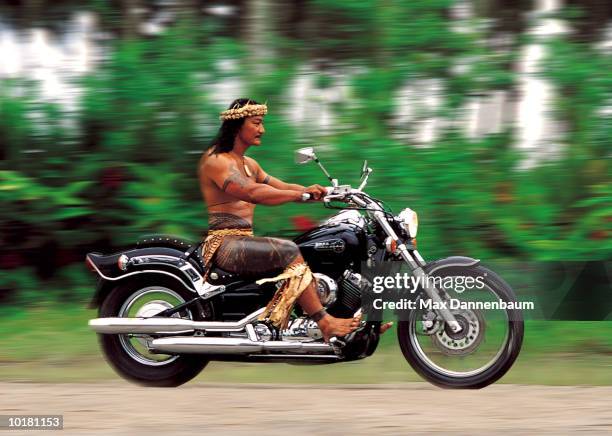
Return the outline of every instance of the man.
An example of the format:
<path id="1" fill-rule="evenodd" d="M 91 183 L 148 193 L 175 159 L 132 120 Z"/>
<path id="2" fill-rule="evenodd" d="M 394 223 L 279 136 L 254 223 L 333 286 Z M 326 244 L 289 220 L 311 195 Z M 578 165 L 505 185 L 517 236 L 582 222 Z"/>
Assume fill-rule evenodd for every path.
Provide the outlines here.
<path id="1" fill-rule="evenodd" d="M 256 204 L 273 205 L 302 201 L 304 192 L 310 194 L 314 200 L 318 200 L 327 193 L 321 185 L 304 186 L 286 183 L 267 174 L 255 160 L 244 155 L 250 146 L 261 146 L 261 137 L 265 132 L 263 118 L 267 111 L 267 107 L 249 99 L 237 99 L 220 115 L 223 121 L 218 134 L 200 160 L 199 169 L 200 187 L 207 205 L 209 216 L 209 234 L 203 248 L 204 261 L 209 264 L 213 260 L 220 267 L 231 272 L 256 277 L 266 277 L 266 273 L 283 269 L 283 273 L 272 279 L 259 280 L 258 282 L 285 280 L 266 308 L 260 319 L 268 321 L 280 329 L 285 328 L 295 302 L 317 323 L 326 342 L 332 336 L 344 336 L 358 327 L 360 318 L 340 319 L 327 314 L 321 304 L 316 291 L 316 283 L 296 244 L 288 240 L 273 238 L 254 237 L 252 233 L 253 214 Z"/>

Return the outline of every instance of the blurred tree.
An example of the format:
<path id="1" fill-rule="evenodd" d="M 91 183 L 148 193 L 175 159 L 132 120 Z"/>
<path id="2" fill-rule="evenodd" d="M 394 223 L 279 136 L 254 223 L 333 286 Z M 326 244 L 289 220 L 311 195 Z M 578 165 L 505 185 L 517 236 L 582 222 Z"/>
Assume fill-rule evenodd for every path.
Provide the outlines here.
<path id="1" fill-rule="evenodd" d="M 479 16 L 488 17 L 492 19 L 492 30 L 498 32 L 510 32 L 517 35 L 526 30 L 527 18 L 528 12 L 533 11 L 535 0 L 473 0 L 475 13 Z"/>
<path id="2" fill-rule="evenodd" d="M 122 34 L 123 38 L 128 39 L 134 38 L 140 34 L 141 20 L 141 14 L 143 13 L 141 1 L 139 0 L 121 0 L 122 24 Z"/>
<path id="3" fill-rule="evenodd" d="M 593 42 L 599 40 L 603 36 L 603 32 L 612 19 L 612 3 L 608 1 L 596 0 L 567 0 L 566 4 L 570 13 L 566 15 L 572 25 L 577 31 L 574 37 L 575 40 L 586 42 Z"/>

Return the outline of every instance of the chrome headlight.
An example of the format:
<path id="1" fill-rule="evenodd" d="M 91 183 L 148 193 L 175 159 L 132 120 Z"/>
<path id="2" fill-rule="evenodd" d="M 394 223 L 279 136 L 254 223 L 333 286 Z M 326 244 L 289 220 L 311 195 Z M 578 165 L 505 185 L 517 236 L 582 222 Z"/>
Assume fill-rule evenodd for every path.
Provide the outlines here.
<path id="1" fill-rule="evenodd" d="M 418 218 L 417 213 L 409 208 L 404 208 L 396 218 L 400 224 L 402 228 L 406 231 L 411 238 L 415 238 L 417 234 L 418 228 Z"/>

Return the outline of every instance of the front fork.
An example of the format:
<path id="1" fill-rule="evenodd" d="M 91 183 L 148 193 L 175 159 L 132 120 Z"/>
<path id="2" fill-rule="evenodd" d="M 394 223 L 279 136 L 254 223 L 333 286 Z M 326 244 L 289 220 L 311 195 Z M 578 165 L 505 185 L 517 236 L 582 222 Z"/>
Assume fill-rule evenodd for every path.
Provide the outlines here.
<path id="1" fill-rule="evenodd" d="M 412 270 L 412 274 L 420 281 L 426 294 L 432 300 L 434 307 L 438 308 L 433 310 L 441 317 L 454 333 L 459 333 L 462 329 L 452 312 L 446 307 L 446 304 L 440 295 L 440 291 L 435 287 L 431 285 L 427 279 L 427 275 L 423 269 L 425 262 L 424 260 L 416 250 L 409 251 L 403 242 L 397 249 L 405 262 L 408 263 Z"/>
<path id="2" fill-rule="evenodd" d="M 426 263 L 419 253 L 415 250 L 410 251 L 403 242 L 399 238 L 387 220 L 382 211 L 376 211 L 372 214 L 388 236 L 392 238 L 397 244 L 397 248 L 402 258 L 410 267 L 413 273 L 423 284 L 424 291 L 438 308 L 434 310 L 442 318 L 455 334 L 463 330 L 454 316 L 448 308 L 446 308 L 446 304 L 440 296 L 440 291 L 428 283 L 427 275 L 423 269 Z"/>

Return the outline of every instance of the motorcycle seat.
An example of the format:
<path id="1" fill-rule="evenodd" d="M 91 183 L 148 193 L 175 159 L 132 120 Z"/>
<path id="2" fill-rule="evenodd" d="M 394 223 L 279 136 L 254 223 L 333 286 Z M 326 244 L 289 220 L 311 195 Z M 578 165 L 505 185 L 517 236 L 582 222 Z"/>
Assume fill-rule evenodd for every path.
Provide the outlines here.
<path id="1" fill-rule="evenodd" d="M 204 260 L 202 256 L 202 246 L 203 242 L 193 242 L 185 239 L 170 235 L 151 235 L 144 236 L 137 241 L 137 248 L 158 247 L 165 247 L 177 249 L 185 253 L 187 258 L 191 259 L 197 263 L 201 273 L 206 270 Z M 268 277 L 272 277 L 282 272 L 282 268 L 277 270 L 273 270 L 256 276 L 246 276 L 225 270 L 216 265 L 213 259 L 210 271 L 207 278 L 207 282 L 216 285 L 221 285 L 243 280 L 256 279 Z M 116 266 L 117 257 L 109 259 L 109 266 Z"/>
<path id="2" fill-rule="evenodd" d="M 176 236 L 170 235 L 162 235 L 158 234 L 156 235 L 146 235 L 141 237 L 136 243 L 137 248 L 157 247 L 161 246 L 164 247 L 173 248 L 180 250 L 184 252 L 197 243 L 199 246 L 199 242 L 193 242 Z"/>
<path id="3" fill-rule="evenodd" d="M 196 242 L 187 240 L 176 236 L 168 235 L 148 235 L 140 238 L 136 244 L 138 248 L 155 247 L 159 247 L 159 246 L 177 249 L 185 253 L 188 253 L 188 257 L 195 260 L 199 267 L 200 271 L 204 270 L 204 262 L 201 253 L 201 248 L 202 242 Z"/>

